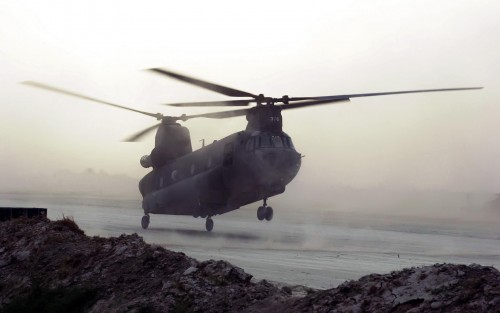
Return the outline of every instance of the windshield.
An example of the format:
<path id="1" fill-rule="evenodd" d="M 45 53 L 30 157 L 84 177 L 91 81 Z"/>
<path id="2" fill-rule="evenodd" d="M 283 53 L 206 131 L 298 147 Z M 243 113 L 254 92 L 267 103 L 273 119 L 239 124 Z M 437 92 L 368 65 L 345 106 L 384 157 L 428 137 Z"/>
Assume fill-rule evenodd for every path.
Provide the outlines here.
<path id="1" fill-rule="evenodd" d="M 259 148 L 285 148 L 294 149 L 294 147 L 291 138 L 286 135 L 271 135 L 267 133 L 263 133 L 258 136 L 252 137 L 247 140 L 246 145 L 246 150 L 249 151 Z"/>

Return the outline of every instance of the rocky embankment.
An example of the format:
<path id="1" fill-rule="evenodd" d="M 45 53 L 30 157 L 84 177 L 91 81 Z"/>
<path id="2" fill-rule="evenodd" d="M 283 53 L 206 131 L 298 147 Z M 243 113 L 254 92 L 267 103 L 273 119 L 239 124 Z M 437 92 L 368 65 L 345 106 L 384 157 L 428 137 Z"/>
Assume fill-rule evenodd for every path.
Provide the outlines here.
<path id="1" fill-rule="evenodd" d="M 87 237 L 72 220 L 66 219 L 53 222 L 43 218 L 35 219 L 19 219 L 0 223 L 0 312 L 235 312 L 477 312 L 500 312 L 500 272 L 491 267 L 444 264 L 409 269 L 384 275 L 373 274 L 356 281 L 348 281 L 336 288 L 327 290 L 313 290 L 305 287 L 291 286 L 280 287 L 265 281 L 254 282 L 251 275 L 225 261 L 197 261 L 182 253 L 172 252 L 161 247 L 147 244 L 138 235 L 123 235 L 117 238 Z"/>

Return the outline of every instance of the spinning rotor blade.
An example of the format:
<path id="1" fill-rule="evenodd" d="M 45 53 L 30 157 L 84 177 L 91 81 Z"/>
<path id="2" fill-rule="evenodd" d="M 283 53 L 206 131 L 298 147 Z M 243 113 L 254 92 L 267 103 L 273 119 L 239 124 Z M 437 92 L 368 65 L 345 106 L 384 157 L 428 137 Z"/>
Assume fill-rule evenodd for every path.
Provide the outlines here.
<path id="1" fill-rule="evenodd" d="M 281 102 L 287 104 L 291 102 L 310 100 L 329 100 L 333 101 L 349 99 L 349 98 L 362 97 L 389 95 L 432 92 L 455 91 L 469 90 L 482 89 L 482 87 L 468 87 L 464 88 L 453 88 L 437 89 L 417 90 L 403 91 L 387 92 L 340 95 L 328 96 L 310 97 L 289 97 L 285 96 L 280 98 L 272 98 L 260 96 L 254 99 L 238 100 L 217 101 L 201 102 L 172 103 L 167 105 L 179 107 L 195 107 L 218 106 L 248 106 L 250 103 L 255 102 L 263 103 L 270 102 L 277 103 Z M 305 106 L 303 102 L 301 106 Z"/>
<path id="2" fill-rule="evenodd" d="M 338 97 L 340 98 L 330 99 L 318 100 L 310 101 L 300 102 L 289 104 L 279 105 L 279 106 L 282 110 L 287 109 L 292 109 L 304 107 L 309 106 L 319 105 L 332 103 L 337 102 L 350 102 L 349 98 L 345 97 L 344 98 Z"/>
<path id="3" fill-rule="evenodd" d="M 249 111 L 253 109 L 252 107 L 247 109 L 233 110 L 227 111 L 215 112 L 193 115 L 184 116 L 187 119 L 195 118 L 199 117 L 220 119 L 241 116 L 246 115 Z M 287 104 L 276 106 L 282 109 L 291 109 L 309 106 L 325 104 L 337 102 L 349 101 L 349 98 L 341 98 L 337 99 L 329 99 L 309 101 L 301 102 L 291 104 Z"/>
<path id="4" fill-rule="evenodd" d="M 259 102 L 257 101 L 261 99 L 248 99 L 246 100 L 225 100 L 219 101 L 197 102 L 170 103 L 164 105 L 179 107 L 200 107 L 223 106 L 247 106 L 251 103 Z M 295 97 L 293 98 L 289 98 L 285 100 L 290 101 L 317 100 L 326 100 L 324 99 L 319 99 L 320 97 Z M 269 100 L 272 100 L 276 102 L 284 102 L 284 98 L 266 98 L 265 97 L 261 98 L 263 103 Z"/>
<path id="5" fill-rule="evenodd" d="M 192 115 L 185 116 L 186 119 L 196 118 L 200 117 L 209 118 L 220 119 L 233 117 L 242 116 L 248 114 L 246 113 L 252 109 L 250 108 L 248 109 L 233 110 L 227 111 L 213 112 L 200 114 Z"/>
<path id="6" fill-rule="evenodd" d="M 350 101 L 350 98 L 376 96 L 387 95 L 402 94 L 415 93 L 436 92 L 451 91 L 470 90 L 481 89 L 484 87 L 467 87 L 463 88 L 450 88 L 438 89 L 416 90 L 406 91 L 384 92 L 376 93 L 354 94 L 344 95 L 328 96 L 320 97 L 298 98 L 290 98 L 289 101 L 295 101 L 309 99 L 316 99 L 312 101 L 307 101 L 281 105 L 279 107 L 283 109 L 291 109 L 309 106 L 325 104 L 336 102 Z"/>
<path id="7" fill-rule="evenodd" d="M 156 114 L 142 111 L 123 106 L 111 103 L 87 96 L 70 91 L 65 90 L 55 87 L 36 82 L 32 81 L 24 81 L 23 84 L 34 87 L 55 92 L 83 99 L 88 100 L 99 103 L 104 104 L 118 108 L 139 113 L 159 119 L 161 119 L 161 114 L 159 113 Z"/>
<path id="8" fill-rule="evenodd" d="M 372 93 L 358 94 L 342 95 L 319 97 L 290 98 L 289 101 L 298 101 L 308 99 L 313 99 L 315 100 L 278 105 L 282 110 L 298 108 L 339 102 L 350 101 L 350 98 L 389 95 L 400 94 L 417 93 L 434 92 L 451 91 L 470 90 L 481 89 L 484 87 L 468 87 L 464 88 L 454 88 L 436 89 L 418 90 L 404 91 L 388 92 Z M 240 110 L 236 110 L 217 112 L 194 115 L 186 116 L 187 119 L 199 117 L 222 119 L 223 118 L 227 118 L 245 115 L 250 109 L 244 109 Z M 249 100 L 241 100 L 244 101 L 251 101 Z"/>
<path id="9" fill-rule="evenodd" d="M 174 103 L 170 103 L 165 105 L 180 107 L 194 107 L 217 106 L 247 106 L 251 103 L 254 103 L 260 101 L 264 103 L 269 100 L 272 100 L 276 102 L 284 102 L 284 98 L 269 98 L 263 97 L 259 99 L 259 96 L 257 99 L 235 100 L 212 101 L 204 102 L 196 102 Z M 298 98 L 294 97 L 295 98 L 288 98 L 287 101 L 293 101 L 314 100 L 319 97 L 302 97 Z"/>
<path id="10" fill-rule="evenodd" d="M 128 142 L 133 142 L 137 141 L 148 133 L 159 127 L 162 124 L 160 123 L 155 125 L 154 125 L 145 129 L 130 136 L 123 140 L 123 141 Z"/>
<path id="11" fill-rule="evenodd" d="M 193 78 L 162 69 L 158 68 L 153 68 L 149 70 L 155 72 L 156 72 L 173 78 L 203 88 L 222 94 L 229 96 L 236 97 L 249 97 L 256 98 L 257 96 L 250 93 L 231 88 L 212 83 L 205 81 Z"/>
<path id="12" fill-rule="evenodd" d="M 240 110 L 236 110 L 217 112 L 206 113 L 202 114 L 190 115 L 188 116 L 184 115 L 177 117 L 164 117 L 175 121 L 180 120 L 185 121 L 192 118 L 196 118 L 200 117 L 220 119 L 233 117 L 245 115 L 251 109 L 242 109 Z M 127 142 L 133 142 L 137 141 L 145 135 L 159 127 L 161 123 L 154 125 L 132 135 L 128 137 L 123 141 Z"/>
<path id="13" fill-rule="evenodd" d="M 220 101 L 198 102 L 175 103 L 170 103 L 165 105 L 179 107 L 195 107 L 216 106 L 248 106 L 250 103 L 256 101 L 252 99 L 248 99 L 250 100 L 234 100 Z"/>
<path id="14" fill-rule="evenodd" d="M 311 97 L 307 99 L 326 100 L 330 99 L 333 100 L 340 99 L 340 100 L 358 97 L 366 97 L 375 96 L 388 95 L 403 94 L 416 93 L 437 92 L 450 91 L 473 90 L 481 89 L 484 87 L 467 87 L 463 88 L 455 88 L 433 89 L 420 90 L 402 91 L 389 92 L 369 93 L 359 94 L 337 95 L 331 96 L 315 97 Z M 302 99 L 300 98 L 290 98 L 293 99 Z M 301 98 L 304 99 L 306 98 Z"/>

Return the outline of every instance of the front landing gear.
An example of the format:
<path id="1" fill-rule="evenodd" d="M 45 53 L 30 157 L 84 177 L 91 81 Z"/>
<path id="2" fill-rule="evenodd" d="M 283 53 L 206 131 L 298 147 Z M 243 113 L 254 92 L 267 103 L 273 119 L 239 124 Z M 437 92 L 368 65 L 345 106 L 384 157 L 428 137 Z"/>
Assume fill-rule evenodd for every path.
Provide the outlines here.
<path id="1" fill-rule="evenodd" d="M 272 220 L 273 216 L 273 208 L 267 206 L 267 198 L 265 198 L 264 201 L 264 205 L 259 207 L 257 211 L 257 217 L 260 221 L 264 220 L 264 219 L 268 221 Z"/>
<path id="2" fill-rule="evenodd" d="M 210 232 L 212 231 L 214 226 L 214 222 L 211 217 L 207 217 L 206 222 L 206 229 L 209 233 Z"/>
<path id="3" fill-rule="evenodd" d="M 141 225 L 143 229 L 147 229 L 149 225 L 150 221 L 150 219 L 149 215 L 144 215 L 141 220 Z"/>

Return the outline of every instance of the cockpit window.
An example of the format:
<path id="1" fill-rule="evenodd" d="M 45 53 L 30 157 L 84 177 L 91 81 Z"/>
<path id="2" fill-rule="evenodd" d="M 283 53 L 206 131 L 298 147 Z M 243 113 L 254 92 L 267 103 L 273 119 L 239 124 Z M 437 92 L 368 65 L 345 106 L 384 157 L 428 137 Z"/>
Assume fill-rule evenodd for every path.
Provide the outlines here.
<path id="1" fill-rule="evenodd" d="M 271 136 L 272 146 L 275 147 L 279 148 L 283 148 L 284 146 L 282 139 L 280 136 Z"/>
<path id="2" fill-rule="evenodd" d="M 246 143 L 246 151 L 250 151 L 257 148 L 268 148 L 272 147 L 277 148 L 285 148 L 294 149 L 292 141 L 290 137 L 286 135 L 273 135 L 266 133 L 262 133 L 258 136 L 252 137 Z"/>
<path id="3" fill-rule="evenodd" d="M 259 138 L 258 140 L 259 142 L 258 146 L 262 148 L 266 148 L 271 147 L 271 143 L 270 138 L 267 134 L 262 134 Z"/>

